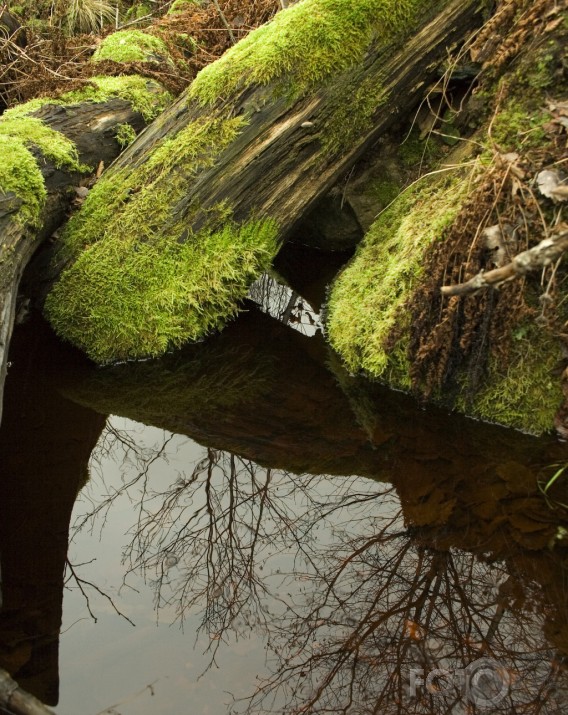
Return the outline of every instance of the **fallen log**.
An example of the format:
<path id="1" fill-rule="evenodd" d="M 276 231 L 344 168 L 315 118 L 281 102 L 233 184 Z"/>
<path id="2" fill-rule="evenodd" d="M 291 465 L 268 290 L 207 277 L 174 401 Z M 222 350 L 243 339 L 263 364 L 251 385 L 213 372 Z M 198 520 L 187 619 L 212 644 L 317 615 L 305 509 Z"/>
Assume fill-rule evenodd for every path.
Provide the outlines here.
<path id="1" fill-rule="evenodd" d="M 258 29 L 201 72 L 186 93 L 128 149 L 100 181 L 66 231 L 60 257 L 63 274 L 46 301 L 46 313 L 55 330 L 98 362 L 155 356 L 224 325 L 235 312 L 253 280 L 267 266 L 296 223 L 378 137 L 421 99 L 426 88 L 449 49 L 481 21 L 478 2 L 465 0 L 398 3 L 393 0 L 306 0 L 279 13 L 272 22 Z"/>
<path id="2" fill-rule="evenodd" d="M 171 96 L 159 83 L 136 75 L 120 77 L 94 77 L 85 88 L 67 93 L 55 100 L 35 99 L 6 111 L 0 118 L 0 298 L 0 420 L 2 389 L 7 369 L 7 353 L 15 317 L 18 286 L 24 269 L 39 246 L 63 223 L 72 204 L 78 197 L 74 189 L 104 165 L 110 164 L 121 151 L 126 141 L 130 140 L 170 102 Z"/>

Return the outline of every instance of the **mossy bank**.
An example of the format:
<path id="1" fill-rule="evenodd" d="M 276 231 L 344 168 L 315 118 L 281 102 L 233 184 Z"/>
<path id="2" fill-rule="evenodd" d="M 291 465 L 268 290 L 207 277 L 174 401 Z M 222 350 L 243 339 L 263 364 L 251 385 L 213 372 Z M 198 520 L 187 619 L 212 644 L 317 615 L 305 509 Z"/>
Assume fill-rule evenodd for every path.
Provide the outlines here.
<path id="1" fill-rule="evenodd" d="M 521 30 L 513 22 L 509 30 L 511 40 L 519 44 L 519 55 L 512 67 L 503 67 L 501 58 L 491 53 L 486 61 L 486 78 L 464 110 L 470 118 L 475 110 L 477 128 L 463 138 L 460 161 L 450 159 L 406 189 L 375 220 L 354 257 L 332 285 L 327 308 L 327 331 L 330 343 L 351 373 L 358 373 L 485 421 L 496 422 L 537 435 L 554 429 L 563 400 L 561 370 L 563 327 L 567 320 L 565 295 L 566 269 L 562 264 L 501 287 L 466 297 L 441 298 L 440 286 L 464 281 L 478 272 L 506 264 L 511 257 L 553 233 L 558 219 L 558 205 L 534 189 L 540 170 L 554 170 L 565 158 L 565 138 L 559 125 L 564 121 L 556 106 L 565 106 L 567 88 L 562 59 L 567 20 L 557 22 L 553 30 L 536 16 L 534 42 L 524 46 L 526 19 L 521 10 L 531 13 L 531 4 L 519 1 L 517 18 L 522 18 Z M 450 111 L 460 126 L 460 111 Z"/>

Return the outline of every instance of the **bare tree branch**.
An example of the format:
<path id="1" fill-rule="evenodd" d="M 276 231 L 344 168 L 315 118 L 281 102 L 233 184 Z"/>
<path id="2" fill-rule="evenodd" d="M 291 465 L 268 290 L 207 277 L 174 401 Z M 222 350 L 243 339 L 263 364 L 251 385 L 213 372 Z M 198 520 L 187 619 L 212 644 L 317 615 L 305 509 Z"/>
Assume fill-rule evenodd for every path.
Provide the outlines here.
<path id="1" fill-rule="evenodd" d="M 549 265 L 561 257 L 568 248 L 568 232 L 564 224 L 561 232 L 554 236 L 548 237 L 532 248 L 520 253 L 507 265 L 485 272 L 481 272 L 469 280 L 461 284 L 444 286 L 440 289 L 442 294 L 446 296 L 461 296 L 471 294 L 491 286 L 498 286 L 505 282 L 512 280 Z"/>

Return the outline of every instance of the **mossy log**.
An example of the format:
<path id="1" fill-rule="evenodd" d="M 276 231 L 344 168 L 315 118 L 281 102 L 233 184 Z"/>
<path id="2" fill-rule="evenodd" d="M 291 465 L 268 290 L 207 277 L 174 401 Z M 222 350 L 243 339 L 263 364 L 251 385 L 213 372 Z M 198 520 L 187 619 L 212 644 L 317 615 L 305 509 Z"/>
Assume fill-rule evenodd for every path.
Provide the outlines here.
<path id="1" fill-rule="evenodd" d="M 63 236 L 61 258 L 66 268 L 46 301 L 46 313 L 55 330 L 99 362 L 155 356 L 224 325 L 237 310 L 252 281 L 267 266 L 296 223 L 382 133 L 416 105 L 450 49 L 481 22 L 479 3 L 473 0 L 306 0 L 279 13 L 272 22 L 256 30 L 198 75 L 191 87 L 126 151 L 95 187 Z"/>
<path id="2" fill-rule="evenodd" d="M 526 0 L 502 6 L 468 49 L 472 61 L 480 60 L 477 90 L 436 125 L 438 136 L 448 140 L 452 124 L 461 138 L 450 155 L 441 153 L 434 139 L 430 141 L 432 159 L 429 172 L 405 188 L 377 215 L 352 259 L 330 286 L 326 317 L 327 338 L 350 372 L 359 373 L 474 417 L 538 434 L 554 429 L 565 435 L 568 391 L 560 377 L 564 365 L 566 312 L 566 264 L 559 261 L 567 247 L 566 226 L 558 221 L 558 205 L 563 197 L 539 188 L 543 176 L 556 181 L 556 167 L 566 158 L 566 135 L 555 131 L 565 120 L 568 84 L 564 60 L 568 29 L 566 8 L 554 7 L 555 23 L 547 23 L 540 6 Z M 507 44 L 513 35 L 517 38 L 506 60 L 485 47 L 491 34 Z M 562 98 L 560 115 L 550 96 Z M 510 280 L 521 274 L 524 280 Z"/>
<path id="3" fill-rule="evenodd" d="M 139 76 L 95 78 L 86 88 L 70 92 L 55 100 L 45 98 L 34 100 L 6 111 L 0 118 L 0 414 L 2 389 L 7 368 L 7 353 L 15 317 L 18 288 L 23 271 L 37 249 L 64 221 L 71 205 L 78 197 L 74 189 L 97 170 L 99 166 L 111 163 L 122 150 L 121 141 L 125 134 L 135 136 L 172 98 L 160 84 Z"/>

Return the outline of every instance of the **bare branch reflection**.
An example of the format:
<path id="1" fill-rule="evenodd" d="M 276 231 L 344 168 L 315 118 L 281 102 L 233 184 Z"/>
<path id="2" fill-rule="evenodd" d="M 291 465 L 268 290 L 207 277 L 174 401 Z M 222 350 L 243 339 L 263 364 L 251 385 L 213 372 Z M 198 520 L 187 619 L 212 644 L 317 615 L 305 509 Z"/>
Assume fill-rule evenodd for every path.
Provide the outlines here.
<path id="1" fill-rule="evenodd" d="M 478 713 L 490 702 L 493 713 L 558 713 L 567 703 L 568 635 L 563 573 L 568 559 L 562 544 L 553 549 L 512 543 L 505 558 L 501 547 L 511 527 L 503 511 L 501 534 L 490 519 L 486 534 L 480 517 L 468 543 L 456 496 L 468 500 L 453 488 L 452 516 L 425 518 L 433 510 L 428 500 L 402 491 L 403 503 L 393 486 L 354 477 L 299 476 L 258 466 L 233 454 L 206 447 L 191 469 L 179 469 L 164 487 L 154 470 L 171 459 L 174 437 L 166 432 L 153 450 L 133 444 L 132 437 L 113 427 L 112 419 L 96 457 L 101 480 L 109 448 L 122 450 L 125 469 L 121 488 L 104 489 L 98 502 L 91 493 L 88 510 L 77 523 L 83 528 L 101 521 L 120 493 L 128 493 L 135 510 L 124 554 L 126 584 L 134 574 L 143 574 L 154 590 L 156 611 L 183 624 L 190 614 L 201 613 L 200 632 L 208 635 L 211 666 L 224 642 L 256 632 L 266 637 L 268 672 L 246 700 L 233 703 L 233 713 L 433 713 Z M 517 529 L 523 505 L 535 511 L 523 489 L 506 497 Z M 477 490 L 496 503 L 487 484 Z M 554 522 L 541 528 L 546 536 Z"/>

